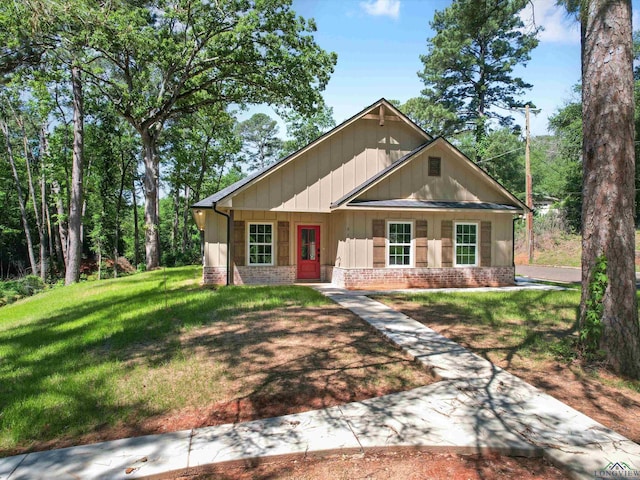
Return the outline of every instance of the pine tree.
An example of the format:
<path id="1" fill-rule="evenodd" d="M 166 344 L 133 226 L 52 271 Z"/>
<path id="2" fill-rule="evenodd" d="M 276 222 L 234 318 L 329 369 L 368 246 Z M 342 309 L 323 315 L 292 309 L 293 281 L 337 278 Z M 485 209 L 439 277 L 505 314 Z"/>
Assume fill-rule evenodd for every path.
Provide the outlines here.
<path id="1" fill-rule="evenodd" d="M 426 98 L 424 117 L 431 118 L 433 125 L 439 130 L 432 133 L 447 134 L 471 129 L 475 132 L 476 143 L 480 143 L 487 130 L 488 121 L 493 118 L 503 126 L 511 125 L 512 117 L 495 112 L 495 107 L 507 109 L 522 105 L 516 98 L 532 86 L 512 74 L 515 65 L 526 64 L 530 57 L 531 50 L 537 46 L 537 27 L 525 34 L 523 22 L 518 14 L 527 5 L 527 0 L 455 0 L 447 9 L 436 12 L 430 25 L 436 34 L 428 41 L 428 54 L 420 56 L 425 68 L 419 75 L 426 87 L 422 93 Z"/>

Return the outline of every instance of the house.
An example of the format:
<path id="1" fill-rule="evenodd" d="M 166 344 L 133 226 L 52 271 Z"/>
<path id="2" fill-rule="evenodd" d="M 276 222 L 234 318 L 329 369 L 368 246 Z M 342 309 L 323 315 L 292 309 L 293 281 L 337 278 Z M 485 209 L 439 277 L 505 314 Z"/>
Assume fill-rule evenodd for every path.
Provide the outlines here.
<path id="1" fill-rule="evenodd" d="M 527 207 L 444 138 L 430 136 L 385 99 L 380 99 L 297 152 L 193 205 L 192 211 L 204 238 L 204 284 L 290 284 L 301 281 L 329 282 L 347 288 L 463 287 L 514 284 L 513 245 L 513 219 L 526 211 Z"/>

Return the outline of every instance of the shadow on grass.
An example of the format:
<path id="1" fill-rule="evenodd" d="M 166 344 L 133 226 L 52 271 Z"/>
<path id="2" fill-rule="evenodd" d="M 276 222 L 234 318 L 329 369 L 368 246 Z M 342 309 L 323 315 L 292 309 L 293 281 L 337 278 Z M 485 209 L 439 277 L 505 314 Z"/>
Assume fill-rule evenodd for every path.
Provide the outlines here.
<path id="1" fill-rule="evenodd" d="M 576 361 L 575 343 L 577 339 L 580 291 L 517 291 L 506 293 L 478 294 L 461 292 L 456 294 L 397 295 L 381 296 L 377 298 L 468 348 L 483 358 L 496 363 L 558 399 L 592 416 L 600 412 L 599 422 L 608 423 L 614 429 L 624 428 L 635 408 L 640 407 L 638 398 L 619 390 L 614 391 L 605 382 L 588 373 L 588 367 Z M 623 431 L 625 435 L 636 441 L 640 440 L 637 432 Z"/>
<path id="2" fill-rule="evenodd" d="M 103 439 L 101 432 L 116 426 L 122 434 L 129 436 L 153 433 L 144 427 L 144 420 L 169 413 L 164 408 L 135 399 L 120 398 L 114 384 L 132 375 L 133 370 L 140 365 L 153 369 L 193 354 L 197 348 L 205 350 L 204 359 L 222 364 L 224 370 L 244 371 L 259 378 L 249 392 L 235 399 L 236 406 L 225 404 L 220 412 L 198 420 L 201 425 L 276 415 L 345 402 L 377 393 L 376 376 L 395 364 L 388 380 L 396 391 L 414 386 L 399 372 L 409 366 L 407 358 L 389 347 L 381 348 L 379 339 L 371 336 L 354 316 L 342 325 L 330 317 L 332 310 L 323 311 L 330 302 L 312 289 L 296 286 L 274 287 L 224 287 L 216 290 L 203 288 L 193 281 L 197 269 L 189 267 L 155 271 L 129 277 L 60 289 L 54 294 L 69 296 L 65 305 L 47 310 L 47 297 L 32 300 L 42 302 L 30 322 L 10 317 L 20 309 L 7 310 L 8 317 L 0 317 L 0 353 L 0 403 L 3 407 L 0 416 L 0 456 L 47 447 L 47 442 L 56 442 L 56 446 Z M 275 309 L 283 309 L 300 324 L 297 333 L 308 340 L 295 356 L 279 340 L 293 334 L 290 330 L 279 328 L 269 315 Z M 315 347 L 312 339 L 331 339 L 339 327 L 345 340 L 339 344 Z M 340 359 L 339 350 L 348 350 L 352 363 Z M 211 329 L 205 337 L 197 335 L 201 326 Z M 375 358 L 364 365 L 358 358 Z M 235 323 L 239 316 L 247 317 L 240 323 Z M 309 315 L 306 308 L 311 308 L 316 314 Z"/>

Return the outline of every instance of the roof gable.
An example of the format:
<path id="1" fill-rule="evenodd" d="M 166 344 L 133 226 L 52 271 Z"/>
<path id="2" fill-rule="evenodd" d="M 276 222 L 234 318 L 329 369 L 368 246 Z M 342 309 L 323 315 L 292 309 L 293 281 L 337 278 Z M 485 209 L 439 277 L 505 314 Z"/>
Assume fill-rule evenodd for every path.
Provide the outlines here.
<path id="1" fill-rule="evenodd" d="M 384 126 L 385 122 L 393 122 L 400 121 L 416 135 L 425 141 L 429 141 L 432 137 L 413 122 L 383 97 L 376 102 L 321 136 L 306 146 L 262 170 L 252 174 L 208 197 L 194 204 L 191 208 L 212 208 L 214 203 L 224 203 L 251 187 L 263 181 L 271 175 L 300 158 L 324 142 L 328 142 L 330 138 L 337 135 L 359 120 L 363 119 L 370 120 L 377 120 L 380 126 Z"/>
<path id="2" fill-rule="evenodd" d="M 505 188 L 444 138 L 439 137 L 409 153 L 332 204 L 332 208 L 366 207 L 437 208 L 448 204 L 450 208 L 459 208 L 464 204 L 474 209 L 479 205 L 505 207 L 494 209 L 511 210 L 510 206 L 520 210 L 525 210 L 526 206 Z M 441 176 L 428 176 L 428 161 L 431 156 L 440 158 L 442 163 Z"/>

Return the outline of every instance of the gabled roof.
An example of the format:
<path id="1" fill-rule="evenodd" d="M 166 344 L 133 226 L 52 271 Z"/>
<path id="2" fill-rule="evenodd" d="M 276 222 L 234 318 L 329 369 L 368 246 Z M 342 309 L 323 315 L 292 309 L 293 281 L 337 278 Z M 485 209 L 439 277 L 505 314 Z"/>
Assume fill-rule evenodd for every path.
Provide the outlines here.
<path id="1" fill-rule="evenodd" d="M 478 174 L 482 176 L 490 183 L 516 204 L 524 211 L 529 210 L 528 207 L 485 171 L 472 161 L 458 149 L 443 137 L 436 137 L 436 138 L 422 145 L 410 152 L 391 164 L 389 166 L 367 180 L 337 201 L 331 204 L 331 208 L 334 209 L 345 205 L 352 206 L 364 206 L 362 201 L 354 201 L 357 197 L 408 163 L 423 151 L 428 148 L 436 144 L 443 144 L 447 147 L 461 156 Z M 467 205 L 471 203 L 481 204 L 483 202 L 463 202 Z M 451 204 L 456 204 L 462 202 L 445 202 Z M 400 207 L 403 205 L 397 204 L 396 206 Z M 490 204 L 493 205 L 502 205 L 500 204 Z M 371 200 L 367 203 L 371 204 Z M 433 204 L 430 208 L 434 208 Z"/>
<path id="2" fill-rule="evenodd" d="M 213 208 L 213 204 L 221 201 L 236 194 L 270 174 L 293 160 L 331 136 L 345 128 L 366 115 L 373 110 L 382 106 L 390 110 L 410 127 L 424 137 L 427 142 L 431 141 L 432 137 L 389 102 L 385 98 L 380 99 L 324 134 L 304 147 L 269 166 L 246 177 L 204 199 L 192 205 L 191 208 Z"/>
<path id="3" fill-rule="evenodd" d="M 331 208 L 336 208 L 368 189 L 368 187 L 385 177 L 394 170 L 430 145 L 431 141 L 423 144 L 392 163 L 387 167 L 368 179 L 363 183 L 336 201 L 331 204 Z"/>

